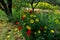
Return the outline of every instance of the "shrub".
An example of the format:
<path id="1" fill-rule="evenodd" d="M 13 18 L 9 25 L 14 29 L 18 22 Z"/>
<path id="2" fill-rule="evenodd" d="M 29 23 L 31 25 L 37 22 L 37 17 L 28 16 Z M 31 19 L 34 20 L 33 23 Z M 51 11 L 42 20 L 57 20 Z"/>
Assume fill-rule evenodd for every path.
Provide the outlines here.
<path id="1" fill-rule="evenodd" d="M 52 9 L 52 5 L 48 3 L 44 2 L 39 2 L 37 6 L 36 7 L 36 8 L 47 9 Z M 35 4 L 34 3 L 34 5 L 35 5 Z"/>
<path id="2" fill-rule="evenodd" d="M 59 7 L 58 5 L 54 6 L 53 5 L 46 2 L 39 2 L 37 6 L 36 7 L 36 8 L 45 9 L 50 9 L 54 10 L 55 8 L 55 10 L 60 8 Z M 35 5 L 36 5 L 36 3 L 32 4 Z"/>
<path id="3" fill-rule="evenodd" d="M 60 24 L 60 21 L 59 18 L 58 18 L 59 16 L 58 16 L 58 13 L 56 11 L 55 12 L 54 11 L 52 12 L 43 13 L 42 11 L 40 14 L 38 14 L 34 12 L 29 12 L 25 14 L 24 11 L 21 10 L 21 12 L 20 13 L 19 12 L 15 14 L 15 18 L 16 20 L 14 20 L 15 23 L 19 23 L 17 25 L 18 30 L 21 31 L 23 36 L 26 38 L 26 40 L 41 40 L 44 39 L 45 40 L 46 39 L 46 40 L 51 40 L 55 38 L 54 36 L 55 36 L 56 31 L 55 31 L 54 27 L 56 27 L 56 26 L 60 26 L 59 24 Z M 21 14 L 20 13 L 21 13 Z M 22 13 L 23 13 L 23 14 Z M 60 14 L 59 15 L 60 15 Z"/>

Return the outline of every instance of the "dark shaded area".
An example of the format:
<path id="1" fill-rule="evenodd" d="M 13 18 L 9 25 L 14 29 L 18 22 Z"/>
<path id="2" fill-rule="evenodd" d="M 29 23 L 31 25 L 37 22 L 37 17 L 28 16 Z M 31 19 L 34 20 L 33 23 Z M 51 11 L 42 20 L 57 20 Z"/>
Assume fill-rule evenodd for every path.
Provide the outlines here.
<path id="1" fill-rule="evenodd" d="M 0 0 L 0 6 L 1 4 L 0 8 L 9 16 L 13 15 L 12 14 L 12 0 L 7 0 L 7 2 L 6 4 L 4 0 Z"/>

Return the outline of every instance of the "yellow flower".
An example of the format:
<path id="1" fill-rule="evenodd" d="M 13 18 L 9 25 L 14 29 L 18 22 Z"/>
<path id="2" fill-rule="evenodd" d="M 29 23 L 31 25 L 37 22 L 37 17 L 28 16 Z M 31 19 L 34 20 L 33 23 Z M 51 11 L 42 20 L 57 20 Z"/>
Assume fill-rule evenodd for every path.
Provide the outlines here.
<path id="1" fill-rule="evenodd" d="M 36 32 L 33 33 L 36 34 Z"/>
<path id="2" fill-rule="evenodd" d="M 34 23 L 34 20 L 32 19 L 31 18 L 30 23 Z"/>
<path id="3" fill-rule="evenodd" d="M 30 30 L 31 30 L 31 27 L 28 25 L 25 27 Z"/>
<path id="4" fill-rule="evenodd" d="M 15 28 L 15 32 L 16 31 L 19 29 Z"/>
<path id="5" fill-rule="evenodd" d="M 39 22 L 39 18 L 36 18 L 35 21 L 38 22 Z"/>
<path id="6" fill-rule="evenodd" d="M 10 34 L 9 36 L 8 34 L 7 39 L 10 38 Z"/>
<path id="7" fill-rule="evenodd" d="M 31 14 L 30 17 L 36 17 L 36 15 Z"/>
<path id="8" fill-rule="evenodd" d="M 33 15 L 33 17 L 36 17 L 36 15 Z"/>
<path id="9" fill-rule="evenodd" d="M 23 17 L 26 17 L 26 15 L 23 15 Z"/>
<path id="10" fill-rule="evenodd" d="M 19 33 L 19 29 L 17 32 Z"/>
<path id="11" fill-rule="evenodd" d="M 52 30 L 50 31 L 53 33 L 56 31 Z"/>
<path id="12" fill-rule="evenodd" d="M 33 17 L 32 13 L 30 16 L 31 17 Z"/>
<path id="13" fill-rule="evenodd" d="M 38 29 L 38 33 L 41 33 L 40 29 L 39 31 Z"/>

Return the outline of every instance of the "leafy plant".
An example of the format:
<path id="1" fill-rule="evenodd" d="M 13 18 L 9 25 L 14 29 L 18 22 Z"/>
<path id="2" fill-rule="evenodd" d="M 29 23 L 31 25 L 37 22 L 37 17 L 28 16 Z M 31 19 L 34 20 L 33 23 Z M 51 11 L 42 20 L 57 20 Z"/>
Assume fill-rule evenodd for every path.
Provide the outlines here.
<path id="1" fill-rule="evenodd" d="M 60 20 L 58 20 L 58 18 L 59 16 L 57 16 L 58 15 L 58 13 L 56 14 L 56 12 L 48 12 L 48 13 L 44 13 L 42 12 L 40 14 L 38 14 L 32 11 L 29 11 L 29 13 L 26 13 L 26 14 L 24 13 L 20 15 L 20 18 L 18 19 L 18 21 L 16 20 L 16 23 L 19 23 L 19 24 L 17 24 L 17 28 L 18 28 L 18 30 L 22 31 L 22 34 L 25 37 L 26 40 L 52 40 L 55 39 L 55 33 L 57 32 L 55 31 L 54 27 L 56 27 L 56 26 L 60 26 L 59 24 L 60 24 L 60 22 L 59 22 Z M 23 11 L 24 12 L 24 11 Z M 19 15 L 19 14 L 18 15 Z M 60 15 L 60 14 L 59 14 Z M 15 18 L 16 19 L 16 18 Z M 57 38 L 56 39 L 57 39 Z"/>

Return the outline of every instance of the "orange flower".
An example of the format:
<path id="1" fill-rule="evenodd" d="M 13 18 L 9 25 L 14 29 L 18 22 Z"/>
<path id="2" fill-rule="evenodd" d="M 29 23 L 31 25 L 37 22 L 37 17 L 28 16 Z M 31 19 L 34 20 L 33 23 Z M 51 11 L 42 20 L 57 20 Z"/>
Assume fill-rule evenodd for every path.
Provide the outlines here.
<path id="1" fill-rule="evenodd" d="M 31 27 L 28 25 L 25 27 L 29 30 L 31 30 Z"/>

